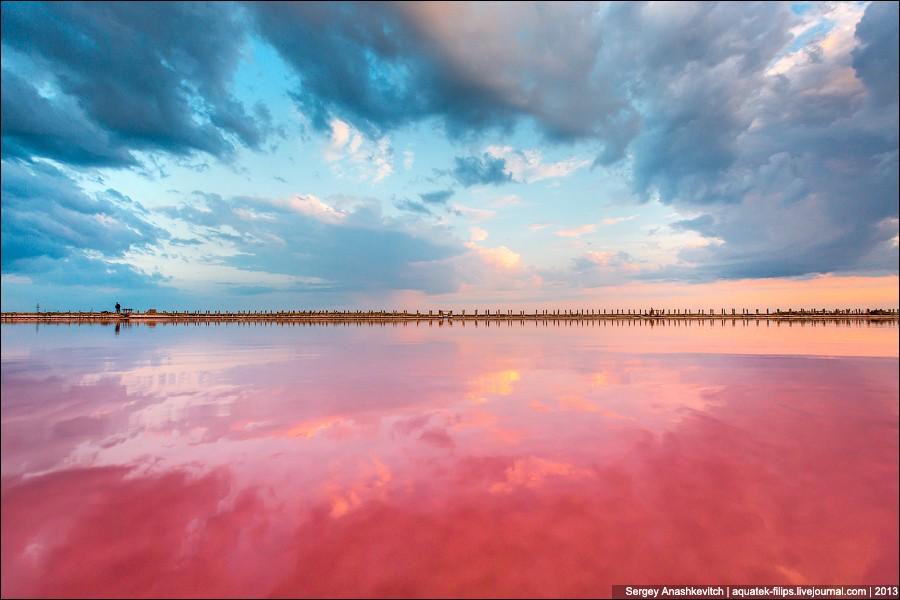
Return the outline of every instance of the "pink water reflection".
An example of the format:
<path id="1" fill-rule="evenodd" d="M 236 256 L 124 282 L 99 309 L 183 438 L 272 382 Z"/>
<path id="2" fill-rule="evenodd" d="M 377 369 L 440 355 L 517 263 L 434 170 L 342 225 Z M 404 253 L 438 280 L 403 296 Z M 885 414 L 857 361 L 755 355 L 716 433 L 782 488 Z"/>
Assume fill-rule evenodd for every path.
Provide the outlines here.
<path id="1" fill-rule="evenodd" d="M 653 332 L 571 327 L 437 328 L 139 328 L 115 337 L 108 328 L 3 328 L 2 397 L 2 592 L 4 596 L 436 596 L 603 596 L 613 583 L 897 583 L 898 577 L 898 372 L 895 326 L 866 329 L 789 330 L 773 335 L 732 327 L 727 350 L 717 329 L 689 328 Z"/>

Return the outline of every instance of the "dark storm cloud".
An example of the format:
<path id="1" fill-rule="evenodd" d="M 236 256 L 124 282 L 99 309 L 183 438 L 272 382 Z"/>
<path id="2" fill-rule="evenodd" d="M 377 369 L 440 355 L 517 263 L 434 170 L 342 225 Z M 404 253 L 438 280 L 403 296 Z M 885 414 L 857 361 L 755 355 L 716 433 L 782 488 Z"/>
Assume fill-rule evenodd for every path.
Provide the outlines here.
<path id="1" fill-rule="evenodd" d="M 900 54 L 900 40 L 898 40 L 898 2 L 872 2 L 855 30 L 860 43 L 853 52 L 853 66 L 859 76 L 865 83 L 871 94 L 873 101 L 880 105 L 887 105 L 897 101 L 898 91 L 898 54 Z"/>
<path id="2" fill-rule="evenodd" d="M 505 171 L 506 166 L 504 158 L 494 157 L 488 154 L 484 154 L 481 156 L 455 157 L 452 175 L 462 185 L 468 187 L 475 185 L 497 185 L 512 181 L 511 174 Z"/>
<path id="3" fill-rule="evenodd" d="M 83 2 L 59 3 L 3 2 L 2 31 L 4 51 L 3 149 L 13 155 L 31 154 L 81 165 L 132 165 L 130 150 L 156 150 L 179 154 L 201 151 L 217 156 L 229 155 L 237 142 L 256 149 L 267 133 L 269 116 L 263 106 L 250 112 L 228 91 L 247 29 L 232 5 L 197 3 Z M 60 92 L 43 98 L 23 79 L 52 88 Z M 21 72 L 7 71 L 7 61 Z"/>
<path id="4" fill-rule="evenodd" d="M 831 57 L 820 48 L 808 47 L 809 64 L 776 77 L 767 72 L 788 47 L 797 18 L 785 5 L 773 3 L 615 3 L 597 6 L 503 5 L 265 5 L 252 8 L 260 30 L 298 74 L 301 84 L 294 97 L 322 129 L 332 116 L 341 116 L 367 132 L 378 132 L 430 118 L 438 118 L 450 132 L 505 128 L 522 119 L 529 120 L 552 141 L 591 140 L 596 144 L 596 163 L 607 164 L 631 153 L 634 191 L 700 214 L 696 219 L 675 225 L 724 242 L 685 251 L 682 258 L 706 278 L 802 274 L 859 268 L 896 270 L 896 251 L 890 248 L 890 219 L 896 218 L 897 122 L 883 106 L 896 103 L 896 5 L 871 3 L 857 31 L 859 46 L 851 58 Z M 463 186 L 510 181 L 500 158 L 457 157 L 451 174 Z M 828 83 L 841 68 L 852 66 L 866 87 L 866 93 Z M 406 204 L 404 209 L 423 211 L 424 205 Z"/>
<path id="5" fill-rule="evenodd" d="M 792 18 L 777 4 L 657 4 L 652 8 L 635 2 L 610 6 L 599 63 L 614 62 L 630 82 L 631 99 L 641 107 L 641 127 L 627 145 L 632 157 L 634 191 L 697 216 L 670 224 L 675 231 L 693 231 L 712 239 L 710 245 L 682 250 L 680 266 L 662 270 L 642 269 L 639 277 L 705 281 L 718 278 L 779 277 L 831 272 L 896 273 L 898 204 L 897 3 L 869 3 L 856 30 L 856 48 L 848 54 L 812 44 L 790 69 L 776 76 L 769 72 L 789 42 Z M 577 264 L 571 269 L 577 278 L 582 275 Z M 846 76 L 848 68 L 860 79 Z"/>
<path id="6" fill-rule="evenodd" d="M 605 59 L 618 62 L 632 85 L 633 98 L 642 105 L 642 125 L 631 146 L 634 157 L 634 184 L 638 192 L 658 191 L 663 201 L 718 202 L 736 202 L 737 198 L 708 187 L 709 180 L 732 165 L 740 153 L 740 137 L 750 126 L 755 115 L 748 104 L 765 84 L 765 70 L 790 39 L 789 29 L 791 21 L 786 7 L 773 3 L 749 4 L 713 3 L 660 6 L 655 16 L 642 5 L 618 5 L 609 17 L 615 24 L 608 33 Z"/>
<path id="7" fill-rule="evenodd" d="M 108 133 L 88 120 L 74 102 L 65 107 L 62 102 L 52 102 L 39 95 L 36 89 L 25 80 L 3 68 L 0 122 L 2 133 L 2 156 L 28 159 L 33 155 L 51 157 L 58 161 L 80 166 L 120 166 L 135 165 L 136 161 L 128 150 L 112 142 Z"/>
<path id="8" fill-rule="evenodd" d="M 292 94 L 295 100 L 317 128 L 327 131 L 330 118 L 336 114 L 351 121 L 356 127 L 371 136 L 431 116 L 447 116 L 450 129 L 490 124 L 497 119 L 510 119 L 494 102 L 484 99 L 475 85 L 448 75 L 441 67 L 438 57 L 416 33 L 401 11 L 389 5 L 374 3 L 249 3 L 247 8 L 254 16 L 260 32 L 281 54 L 300 76 L 302 85 Z"/>
<path id="9" fill-rule="evenodd" d="M 292 96 L 317 128 L 327 131 L 330 118 L 340 117 L 370 135 L 431 118 L 439 120 L 451 135 L 509 129 L 521 120 L 528 120 L 552 142 L 594 141 L 598 163 L 607 164 L 622 158 L 630 143 L 649 125 L 661 136 L 675 137 L 665 150 L 644 168 L 650 178 L 657 160 L 675 160 L 686 170 L 698 165 L 714 170 L 729 161 L 731 134 L 746 124 L 728 102 L 729 89 L 741 76 L 757 74 L 790 41 L 791 12 L 781 5 L 708 4 L 648 5 L 641 3 L 586 4 L 564 3 L 509 4 L 343 3 L 256 3 L 249 6 L 261 36 L 270 41 L 301 79 Z M 656 119 L 645 108 L 666 109 L 671 95 L 678 101 Z M 707 137 L 699 144 L 690 136 L 699 131 Z M 695 77 L 700 85 L 683 86 L 685 80 Z M 709 125 L 725 126 L 721 134 Z"/>
<path id="10" fill-rule="evenodd" d="M 897 271 L 896 222 L 898 211 L 897 33 L 896 9 L 874 2 L 869 5 L 856 31 L 858 45 L 851 56 L 831 56 L 819 51 L 784 75 L 766 77 L 763 69 L 718 73 L 728 85 L 707 87 L 699 74 L 689 80 L 699 88 L 718 90 L 706 103 L 691 93 L 685 106 L 668 110 L 684 117 L 664 120 L 658 131 L 651 124 L 636 142 L 636 179 L 640 189 L 656 189 L 661 201 L 703 212 L 699 217 L 672 225 L 677 229 L 689 229 L 724 242 L 681 252 L 688 269 L 676 269 L 679 276 L 702 279 L 791 276 L 831 272 L 891 273 Z M 851 80 L 833 83 L 840 72 L 852 68 L 864 87 Z M 719 151 L 709 155 L 697 149 L 708 143 Z M 679 95 L 667 95 L 674 108 L 682 105 Z M 654 119 L 662 119 L 666 111 L 656 111 Z"/>
<path id="11" fill-rule="evenodd" d="M 317 129 L 327 130 L 330 117 L 341 117 L 372 137 L 393 128 L 431 118 L 438 118 L 450 135 L 464 135 L 487 129 L 510 130 L 520 118 L 530 119 L 550 140 L 596 139 L 608 159 L 619 158 L 637 123 L 637 115 L 621 92 L 607 85 L 606 74 L 595 72 L 597 51 L 601 46 L 600 10 L 590 4 L 519 4 L 515 5 L 384 3 L 248 3 L 261 35 L 273 44 L 301 81 L 292 96 Z"/>

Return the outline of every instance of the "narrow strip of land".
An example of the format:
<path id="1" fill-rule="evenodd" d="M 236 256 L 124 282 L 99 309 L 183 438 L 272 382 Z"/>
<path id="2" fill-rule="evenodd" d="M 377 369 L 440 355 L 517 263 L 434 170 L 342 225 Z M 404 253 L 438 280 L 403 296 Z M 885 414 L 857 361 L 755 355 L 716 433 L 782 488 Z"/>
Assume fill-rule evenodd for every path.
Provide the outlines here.
<path id="1" fill-rule="evenodd" d="M 885 321 L 898 320 L 898 309 L 799 309 L 795 310 L 745 309 L 672 310 L 642 309 L 599 309 L 585 310 L 563 309 L 554 310 L 542 309 L 532 311 L 508 310 L 484 310 L 376 311 L 243 311 L 233 312 L 211 311 L 83 312 L 2 312 L 2 323 L 42 323 L 53 322 L 86 323 L 222 322 L 332 322 L 445 320 L 464 321 L 503 320 L 513 321 L 534 320 L 666 320 L 703 319 L 784 320 L 872 320 Z"/>

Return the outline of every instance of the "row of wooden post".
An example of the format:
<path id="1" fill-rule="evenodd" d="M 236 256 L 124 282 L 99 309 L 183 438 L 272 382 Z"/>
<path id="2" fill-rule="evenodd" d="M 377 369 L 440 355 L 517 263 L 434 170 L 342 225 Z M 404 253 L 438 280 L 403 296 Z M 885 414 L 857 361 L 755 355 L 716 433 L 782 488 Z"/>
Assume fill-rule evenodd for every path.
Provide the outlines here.
<path id="1" fill-rule="evenodd" d="M 246 318 L 251 317 L 316 317 L 320 316 L 333 317 L 354 317 L 413 316 L 408 310 L 378 311 L 350 310 L 346 311 L 328 310 L 273 311 L 158 311 L 151 309 L 144 313 L 133 311 L 128 316 L 191 317 L 217 316 Z M 650 308 L 648 309 L 534 309 L 534 316 L 634 316 L 651 317 L 674 316 L 729 316 L 726 308 L 714 309 L 662 309 Z M 762 314 L 761 309 L 730 308 L 730 316 L 770 315 L 898 315 L 898 309 L 816 309 L 804 308 L 783 310 L 777 307 L 774 311 L 768 308 Z M 38 313 L 4 313 L 4 317 L 27 317 L 31 315 L 43 317 L 106 317 L 115 318 L 121 316 L 114 313 L 45 312 Z M 504 316 L 531 316 L 531 311 L 507 309 L 505 312 L 500 309 L 475 309 L 469 316 L 497 317 Z M 456 316 L 463 317 L 467 316 L 467 310 L 432 310 L 427 311 L 427 316 L 450 317 Z M 416 310 L 414 315 L 419 317 L 426 316 L 424 312 Z"/>

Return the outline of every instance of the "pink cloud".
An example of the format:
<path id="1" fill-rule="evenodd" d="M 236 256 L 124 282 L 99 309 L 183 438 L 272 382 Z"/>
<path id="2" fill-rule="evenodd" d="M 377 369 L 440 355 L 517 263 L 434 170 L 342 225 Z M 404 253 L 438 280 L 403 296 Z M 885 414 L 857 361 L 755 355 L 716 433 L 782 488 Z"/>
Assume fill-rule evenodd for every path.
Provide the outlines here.
<path id="1" fill-rule="evenodd" d="M 567 237 L 565 238 L 578 237 L 593 232 L 597 229 L 595 224 L 587 224 L 572 228 L 558 231 L 555 234 L 560 237 Z"/>

